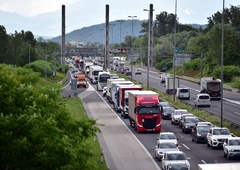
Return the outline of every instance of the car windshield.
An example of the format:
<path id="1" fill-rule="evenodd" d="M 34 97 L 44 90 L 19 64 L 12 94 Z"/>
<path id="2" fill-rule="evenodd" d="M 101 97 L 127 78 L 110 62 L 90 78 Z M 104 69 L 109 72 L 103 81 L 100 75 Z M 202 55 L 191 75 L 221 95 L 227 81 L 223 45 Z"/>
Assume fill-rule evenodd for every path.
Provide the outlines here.
<path id="1" fill-rule="evenodd" d="M 213 135 L 230 135 L 230 132 L 226 129 L 213 129 Z"/>
<path id="2" fill-rule="evenodd" d="M 177 115 L 188 114 L 188 112 L 183 110 L 177 110 L 176 112 L 175 110 L 175 115 Z"/>
<path id="3" fill-rule="evenodd" d="M 199 119 L 195 117 L 186 117 L 185 120 L 185 122 L 190 123 L 195 123 L 199 122 Z"/>
<path id="4" fill-rule="evenodd" d="M 160 143 L 159 149 L 160 148 L 177 148 L 176 144 L 170 142 L 168 143 Z"/>
<path id="5" fill-rule="evenodd" d="M 174 112 L 175 109 L 171 107 L 168 107 L 164 109 L 164 112 L 169 112 L 167 113 L 172 112 L 170 113 Z"/>
<path id="6" fill-rule="evenodd" d="M 229 141 L 229 145 L 234 146 L 240 146 L 240 140 L 238 139 L 232 139 L 230 140 Z"/>
<path id="7" fill-rule="evenodd" d="M 164 107 L 169 107 L 170 106 L 168 102 L 160 102 L 160 105 Z"/>
<path id="8" fill-rule="evenodd" d="M 167 155 L 166 159 L 169 160 L 186 160 L 186 156 L 184 154 L 180 153 L 171 153 L 167 154 Z"/>
<path id="9" fill-rule="evenodd" d="M 148 106 L 150 107 L 146 106 L 141 106 L 138 111 L 138 114 L 156 114 L 160 113 L 160 108 L 156 106 Z"/>
<path id="10" fill-rule="evenodd" d="M 203 132 L 208 132 L 210 128 L 210 126 L 197 126 L 198 133 L 199 131 L 200 133 Z"/>
<path id="11" fill-rule="evenodd" d="M 160 139 L 176 139 L 175 135 L 173 134 L 160 134 Z"/>

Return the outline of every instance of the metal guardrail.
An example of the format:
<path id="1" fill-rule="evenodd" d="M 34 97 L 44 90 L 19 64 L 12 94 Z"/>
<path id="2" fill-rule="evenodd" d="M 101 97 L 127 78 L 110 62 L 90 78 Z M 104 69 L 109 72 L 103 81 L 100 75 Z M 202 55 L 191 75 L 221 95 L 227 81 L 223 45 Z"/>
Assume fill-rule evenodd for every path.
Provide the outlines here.
<path id="1" fill-rule="evenodd" d="M 63 86 L 64 86 L 70 81 L 71 75 L 69 70 L 67 73 L 67 75 L 64 79 L 60 81 Z"/>

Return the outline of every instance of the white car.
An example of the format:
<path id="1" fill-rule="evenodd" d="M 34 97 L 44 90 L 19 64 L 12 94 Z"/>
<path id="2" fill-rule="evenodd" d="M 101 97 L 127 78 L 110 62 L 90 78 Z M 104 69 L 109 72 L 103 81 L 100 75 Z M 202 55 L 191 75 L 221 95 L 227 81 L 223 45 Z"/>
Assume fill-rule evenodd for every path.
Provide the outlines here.
<path id="1" fill-rule="evenodd" d="M 213 148 L 211 149 L 218 147 L 222 147 L 224 142 L 227 138 L 232 137 L 232 135 L 228 129 L 229 128 L 222 127 L 224 128 L 216 127 L 211 127 L 207 135 L 207 146 L 211 146 Z"/>
<path id="2" fill-rule="evenodd" d="M 227 138 L 224 142 L 223 147 L 224 157 L 228 157 L 226 158 L 230 159 L 234 157 L 238 157 L 239 159 L 240 155 L 240 137 L 231 137 Z"/>
<path id="3" fill-rule="evenodd" d="M 141 70 L 137 69 L 136 71 L 135 69 L 135 75 L 140 74 L 141 76 Z"/>
<path id="4" fill-rule="evenodd" d="M 210 107 L 211 105 L 210 98 L 209 94 L 201 93 L 199 95 L 198 93 L 196 98 L 194 98 L 194 105 L 198 107 L 201 106 L 206 106 Z"/>
<path id="5" fill-rule="evenodd" d="M 162 142 L 161 142 L 156 146 L 155 147 L 155 158 L 159 161 L 161 160 L 164 154 L 165 153 L 169 151 L 179 151 L 178 146 L 176 146 L 176 144 L 172 142 L 164 141 Z"/>
<path id="6" fill-rule="evenodd" d="M 178 139 L 174 133 L 172 132 L 161 132 L 157 138 L 157 144 L 161 143 L 162 142 L 171 142 L 175 144 L 177 147 L 178 145 Z"/>
<path id="7" fill-rule="evenodd" d="M 163 170 L 167 170 L 168 166 L 172 164 L 173 163 L 177 162 L 178 163 L 185 163 L 190 170 L 190 164 L 188 160 L 191 158 L 187 158 L 184 152 L 180 151 L 169 151 L 167 152 L 166 152 L 162 158 L 162 168 Z"/>
<path id="8" fill-rule="evenodd" d="M 177 109 L 179 110 L 174 110 L 174 113 L 172 113 L 171 118 L 171 123 L 174 124 L 179 124 L 179 120 L 180 120 L 182 114 L 189 114 L 189 112 L 185 109 Z"/>

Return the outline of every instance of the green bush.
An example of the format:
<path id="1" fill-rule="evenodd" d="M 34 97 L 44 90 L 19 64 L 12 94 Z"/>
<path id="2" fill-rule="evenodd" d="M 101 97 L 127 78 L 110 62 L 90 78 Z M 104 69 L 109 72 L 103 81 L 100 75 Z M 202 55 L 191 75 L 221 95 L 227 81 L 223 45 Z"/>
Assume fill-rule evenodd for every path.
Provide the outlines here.
<path id="1" fill-rule="evenodd" d="M 193 59 L 188 62 L 184 63 L 183 65 L 183 69 L 186 70 L 200 70 L 201 64 L 200 66 L 201 61 L 200 63 L 200 58 L 195 58 L 197 59 Z"/>
<path id="2" fill-rule="evenodd" d="M 60 66 L 56 69 L 60 72 L 64 72 L 62 71 L 65 70 L 65 74 L 69 69 L 69 65 L 68 64 L 64 64 L 62 65 L 58 65 Z"/>
<path id="3" fill-rule="evenodd" d="M 52 75 L 53 71 L 53 65 L 49 62 L 42 60 L 37 60 L 24 66 L 26 68 L 31 68 L 34 72 L 38 72 L 42 75 L 40 76 L 46 76 L 48 77 Z"/>
<path id="4" fill-rule="evenodd" d="M 234 77 L 239 76 L 240 76 L 240 72 L 239 67 L 235 66 L 224 66 L 223 71 L 224 83 L 225 81 L 227 82 L 231 82 Z M 219 68 L 214 69 L 213 73 L 214 77 L 219 78 L 221 77 L 221 67 L 217 67 Z"/>

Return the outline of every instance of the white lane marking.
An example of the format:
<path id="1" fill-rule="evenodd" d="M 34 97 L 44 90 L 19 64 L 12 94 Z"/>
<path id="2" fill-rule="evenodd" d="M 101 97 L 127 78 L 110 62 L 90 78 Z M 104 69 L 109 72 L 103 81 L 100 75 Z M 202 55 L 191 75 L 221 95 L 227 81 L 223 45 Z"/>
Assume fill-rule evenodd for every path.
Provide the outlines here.
<path id="1" fill-rule="evenodd" d="M 205 164 L 207 163 L 203 160 L 200 161 L 203 162 Z"/>
<path id="2" fill-rule="evenodd" d="M 184 136 L 179 133 L 176 133 L 182 138 L 184 138 Z"/>
<path id="3" fill-rule="evenodd" d="M 140 145 L 146 153 L 150 158 L 151 159 L 153 163 L 157 170 L 158 168 L 159 170 L 159 167 L 157 163 L 155 161 L 152 156 L 146 148 L 133 133 L 127 126 L 124 122 L 114 110 L 110 106 L 104 99 L 100 94 L 101 93 L 99 93 L 95 90 L 96 92 L 103 101 L 107 106 L 108 107 L 110 108 L 115 115 L 115 116 L 119 117 L 118 118 L 130 133 Z M 92 86 L 93 89 L 93 86 L 89 83 L 89 86 Z M 81 97 L 79 96 L 78 96 L 79 98 Z"/>
<path id="4" fill-rule="evenodd" d="M 184 143 L 183 145 L 186 149 L 190 150 L 190 148 L 188 148 Z"/>
<path id="5" fill-rule="evenodd" d="M 240 105 L 240 101 L 231 100 L 224 98 L 224 100 L 235 104 Z"/>
<path id="6" fill-rule="evenodd" d="M 240 115 L 240 113 L 236 112 L 233 113 Z"/>

